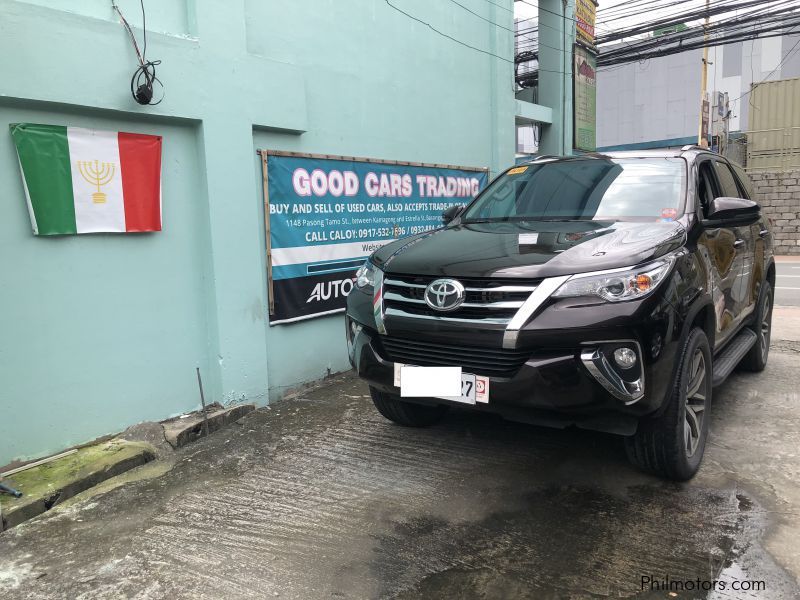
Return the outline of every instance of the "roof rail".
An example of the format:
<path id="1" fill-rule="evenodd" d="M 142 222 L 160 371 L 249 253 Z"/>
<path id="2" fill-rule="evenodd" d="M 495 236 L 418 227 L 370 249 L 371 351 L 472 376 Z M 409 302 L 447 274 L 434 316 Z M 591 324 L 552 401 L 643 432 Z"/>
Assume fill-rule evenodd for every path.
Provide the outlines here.
<path id="1" fill-rule="evenodd" d="M 697 144 L 690 144 L 682 147 L 681 150 L 683 152 L 691 150 L 697 150 L 710 151 L 710 149 L 708 148 L 703 147 Z"/>

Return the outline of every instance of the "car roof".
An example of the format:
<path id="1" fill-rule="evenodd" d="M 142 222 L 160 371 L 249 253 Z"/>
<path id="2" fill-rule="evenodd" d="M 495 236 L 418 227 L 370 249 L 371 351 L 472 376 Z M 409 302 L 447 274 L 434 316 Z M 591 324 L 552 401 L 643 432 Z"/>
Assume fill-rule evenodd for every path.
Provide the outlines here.
<path id="1" fill-rule="evenodd" d="M 647 158 L 670 157 L 680 157 L 683 153 L 682 151 L 674 149 L 667 149 L 663 150 L 639 150 L 617 151 L 601 153 L 605 156 L 613 158 Z"/>
<path id="2" fill-rule="evenodd" d="M 610 158 L 614 159 L 631 158 L 675 158 L 684 157 L 692 159 L 702 154 L 713 155 L 718 155 L 705 148 L 698 146 L 691 145 L 676 149 L 633 150 L 587 153 L 570 156 L 541 155 L 519 164 L 532 164 L 546 162 L 566 161 L 590 158 Z"/>

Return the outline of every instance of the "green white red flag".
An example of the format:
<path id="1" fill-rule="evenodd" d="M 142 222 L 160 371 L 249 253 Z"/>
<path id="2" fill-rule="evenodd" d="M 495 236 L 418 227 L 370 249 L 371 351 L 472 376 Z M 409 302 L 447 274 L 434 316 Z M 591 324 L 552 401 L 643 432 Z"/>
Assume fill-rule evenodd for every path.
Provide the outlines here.
<path id="1" fill-rule="evenodd" d="M 37 235 L 51 235 L 105 232 L 144 232 L 161 230 L 161 136 L 25 123 L 10 124 L 11 134 L 17 150 L 33 232 Z"/>

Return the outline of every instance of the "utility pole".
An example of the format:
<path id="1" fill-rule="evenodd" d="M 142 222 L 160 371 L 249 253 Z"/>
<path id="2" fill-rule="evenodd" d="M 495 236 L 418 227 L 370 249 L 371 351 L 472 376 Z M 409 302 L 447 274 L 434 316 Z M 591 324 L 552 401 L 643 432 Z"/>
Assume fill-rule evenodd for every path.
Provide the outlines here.
<path id="1" fill-rule="evenodd" d="M 704 29 L 704 43 L 701 77 L 701 87 L 700 112 L 698 130 L 698 145 L 702 147 L 708 147 L 708 142 L 703 130 L 704 120 L 704 116 L 707 114 L 706 109 L 707 104 L 705 99 L 707 91 L 708 69 L 709 48 L 708 43 L 709 36 L 708 31 L 710 22 L 709 5 L 709 0 L 706 0 L 706 13 Z"/>

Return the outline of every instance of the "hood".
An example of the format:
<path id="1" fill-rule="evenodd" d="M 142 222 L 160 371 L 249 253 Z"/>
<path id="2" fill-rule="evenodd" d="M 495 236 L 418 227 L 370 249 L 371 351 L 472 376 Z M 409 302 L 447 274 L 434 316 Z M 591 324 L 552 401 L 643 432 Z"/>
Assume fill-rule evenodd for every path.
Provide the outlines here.
<path id="1" fill-rule="evenodd" d="M 679 222 L 557 221 L 533 221 L 529 222 L 502 222 L 471 224 L 457 224 L 387 244 L 373 254 L 372 261 L 389 273 L 460 277 L 482 277 L 539 278 L 624 267 L 654 259 L 680 247 L 684 243 L 685 229 Z"/>

